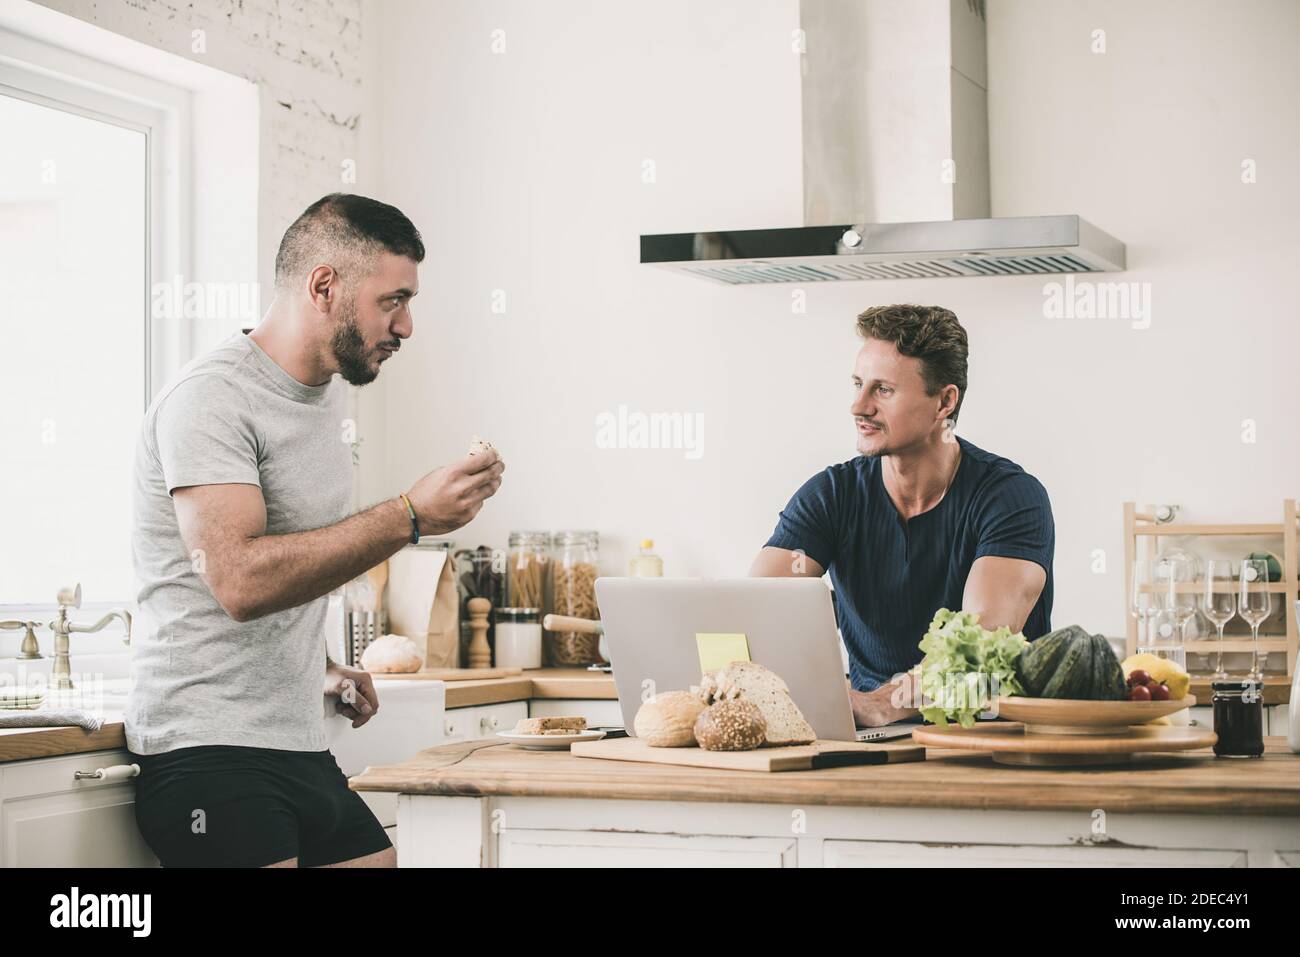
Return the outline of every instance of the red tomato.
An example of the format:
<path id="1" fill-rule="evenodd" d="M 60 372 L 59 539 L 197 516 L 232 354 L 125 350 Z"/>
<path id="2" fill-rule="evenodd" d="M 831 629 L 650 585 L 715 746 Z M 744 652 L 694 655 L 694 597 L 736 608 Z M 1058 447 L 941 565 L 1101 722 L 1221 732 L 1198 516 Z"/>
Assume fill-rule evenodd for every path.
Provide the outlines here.
<path id="1" fill-rule="evenodd" d="M 1147 685 L 1135 685 L 1130 692 L 1130 701 L 1148 701 L 1152 700 L 1153 696 L 1151 688 Z"/>

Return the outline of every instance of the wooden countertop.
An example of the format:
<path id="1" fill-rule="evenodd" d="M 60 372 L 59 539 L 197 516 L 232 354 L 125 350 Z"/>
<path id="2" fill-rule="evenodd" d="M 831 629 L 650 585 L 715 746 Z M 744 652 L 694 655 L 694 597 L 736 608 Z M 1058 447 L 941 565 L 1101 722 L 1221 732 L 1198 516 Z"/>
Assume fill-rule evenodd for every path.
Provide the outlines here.
<path id="1" fill-rule="evenodd" d="M 611 675 L 578 668 L 545 668 L 526 671 L 519 677 L 446 682 L 446 707 L 453 708 L 526 700 L 532 698 L 617 700 L 617 693 Z M 99 732 L 91 733 L 77 727 L 63 727 L 44 729 L 0 729 L 0 762 L 104 750 L 125 748 L 124 724 L 119 720 L 105 723 Z M 1269 679 L 1265 681 L 1264 700 L 1266 705 L 1286 704 L 1289 697 L 1289 686 L 1285 679 Z M 1208 706 L 1210 694 L 1209 680 L 1193 679 L 1190 692 Z"/>
<path id="2" fill-rule="evenodd" d="M 99 732 L 91 732 L 77 726 L 65 726 L 49 728 L 24 728 L 0 729 L 0 763 L 27 759 L 60 756 L 85 752 L 125 748 L 126 744 L 123 721 L 104 722 Z"/>
<path id="3" fill-rule="evenodd" d="M 563 699 L 618 699 L 612 676 L 579 668 L 549 668 L 525 671 L 520 677 L 446 682 L 446 707 L 452 708 L 540 698 Z M 98 732 L 90 732 L 78 727 L 0 729 L 0 763 L 4 762 L 126 748 L 124 725 L 119 716 L 117 720 L 107 721 Z"/>
<path id="4" fill-rule="evenodd" d="M 1263 690 L 1263 705 L 1268 706 L 1285 705 L 1289 703 L 1290 689 L 1290 681 L 1284 677 L 1265 678 Z M 1191 680 L 1189 693 L 1196 697 L 1199 705 L 1209 706 L 1211 702 L 1211 690 L 1212 679 L 1194 676 Z"/>
<path id="5" fill-rule="evenodd" d="M 612 676 L 601 672 L 590 672 L 582 667 L 526 669 L 520 677 L 477 680 L 473 679 L 446 683 L 446 707 L 453 708 L 538 698 L 551 699 L 588 699 L 617 700 L 617 693 Z"/>
<path id="6" fill-rule="evenodd" d="M 1161 756 L 1145 754 L 1123 769 L 1062 770 L 1009 767 L 994 764 L 987 753 L 929 748 L 925 762 L 772 773 L 728 771 L 579 758 L 566 751 L 540 752 L 491 741 L 460 742 L 426 750 L 402 764 L 370 768 L 350 780 L 351 789 L 459 796 L 508 796 L 778 804 L 1088 811 L 1099 806 L 1111 811 L 1300 815 L 1300 756 L 1290 751 L 1284 738 L 1268 737 L 1264 757 L 1250 760 L 1217 759 L 1209 749 Z"/>

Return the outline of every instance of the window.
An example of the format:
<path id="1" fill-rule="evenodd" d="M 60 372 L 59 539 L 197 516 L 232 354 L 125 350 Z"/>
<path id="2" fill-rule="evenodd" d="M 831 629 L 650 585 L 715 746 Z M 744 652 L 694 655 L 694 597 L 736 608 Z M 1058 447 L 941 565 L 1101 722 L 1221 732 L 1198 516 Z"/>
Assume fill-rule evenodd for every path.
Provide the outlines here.
<path id="1" fill-rule="evenodd" d="M 163 111 L 0 58 L 0 233 L 0 334 L 5 360 L 0 381 L 0 437 L 4 451 L 0 479 L 0 604 L 52 604 L 59 588 L 81 582 L 88 604 L 129 602 L 135 597 L 130 542 L 133 453 L 140 422 L 152 392 L 150 287 L 162 259 L 160 147 L 168 119 Z"/>

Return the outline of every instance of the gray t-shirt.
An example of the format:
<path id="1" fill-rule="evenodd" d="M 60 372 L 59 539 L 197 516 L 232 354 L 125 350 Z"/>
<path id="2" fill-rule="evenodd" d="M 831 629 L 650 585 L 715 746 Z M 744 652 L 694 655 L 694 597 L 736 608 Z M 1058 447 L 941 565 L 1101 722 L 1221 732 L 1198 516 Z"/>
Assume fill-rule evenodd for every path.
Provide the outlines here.
<path id="1" fill-rule="evenodd" d="M 238 483 L 261 486 L 267 514 L 267 535 L 312 530 L 336 523 L 348 516 L 352 502 L 351 448 L 345 433 L 344 386 L 338 378 L 318 387 L 296 381 L 247 336 L 238 332 L 211 352 L 189 363 L 148 408 L 136 448 L 132 548 L 138 587 L 138 612 L 131 643 L 132 689 L 125 718 L 126 743 L 133 753 L 152 754 L 198 745 L 235 745 L 297 751 L 326 750 L 323 724 L 326 597 L 240 624 L 226 614 L 198 573 L 200 555 L 190 556 L 181 536 L 170 492 L 181 486 Z"/>

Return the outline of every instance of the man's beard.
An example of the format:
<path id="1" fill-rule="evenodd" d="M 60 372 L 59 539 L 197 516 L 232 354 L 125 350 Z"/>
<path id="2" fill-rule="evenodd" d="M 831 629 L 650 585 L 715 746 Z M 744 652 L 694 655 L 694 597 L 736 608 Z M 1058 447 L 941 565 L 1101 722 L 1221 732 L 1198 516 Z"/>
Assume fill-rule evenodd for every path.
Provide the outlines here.
<path id="1" fill-rule="evenodd" d="M 354 303 L 348 302 L 344 309 L 343 314 L 331 337 L 331 346 L 333 354 L 339 366 L 340 373 L 346 381 L 353 385 L 361 386 L 371 382 L 378 376 L 378 368 L 372 368 L 369 360 L 371 351 L 367 349 L 364 339 L 355 321 L 356 312 Z"/>

